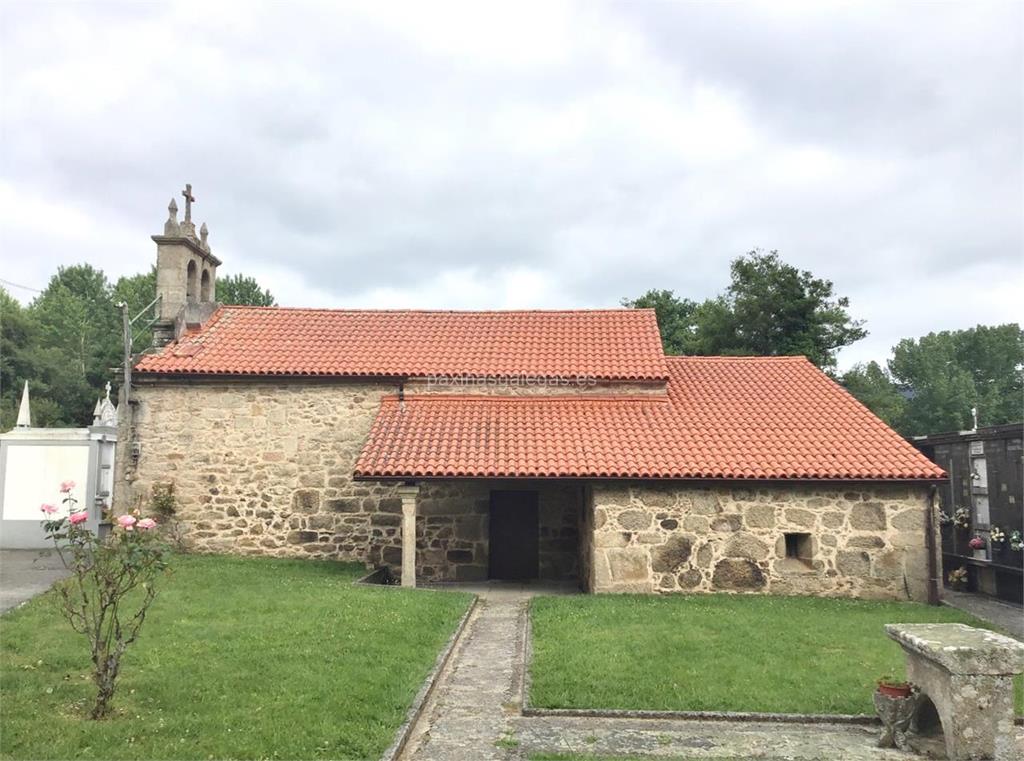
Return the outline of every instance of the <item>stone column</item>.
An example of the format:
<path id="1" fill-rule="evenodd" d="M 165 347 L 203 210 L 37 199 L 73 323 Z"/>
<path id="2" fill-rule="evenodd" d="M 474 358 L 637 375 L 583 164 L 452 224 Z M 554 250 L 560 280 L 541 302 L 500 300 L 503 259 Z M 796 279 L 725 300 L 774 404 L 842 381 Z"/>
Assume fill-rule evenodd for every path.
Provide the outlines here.
<path id="1" fill-rule="evenodd" d="M 415 484 L 406 484 L 397 489 L 402 501 L 403 516 L 402 531 L 402 562 L 401 585 L 405 587 L 416 587 L 416 503 L 419 490 L 419 486 Z"/>

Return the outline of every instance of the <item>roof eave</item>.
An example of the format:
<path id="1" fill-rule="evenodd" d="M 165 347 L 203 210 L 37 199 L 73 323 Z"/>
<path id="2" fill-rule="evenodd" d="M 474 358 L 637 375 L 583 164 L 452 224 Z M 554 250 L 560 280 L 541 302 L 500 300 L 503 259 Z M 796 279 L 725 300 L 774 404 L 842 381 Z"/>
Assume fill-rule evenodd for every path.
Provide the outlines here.
<path id="1" fill-rule="evenodd" d="M 681 477 L 677 476 L 581 475 L 548 476 L 540 475 L 422 475 L 407 474 L 403 475 L 379 475 L 356 471 L 353 476 L 353 481 L 402 482 L 413 480 L 418 481 L 450 481 L 454 480 L 477 481 L 556 481 L 646 481 L 700 483 L 764 483 L 781 484 L 804 483 L 821 483 L 918 484 L 923 485 L 938 484 L 948 481 L 948 476 L 938 477 L 887 478 L 880 477 L 870 478 L 842 478 L 838 477 L 822 478 L 798 477 L 783 478 L 777 477 L 768 478 L 756 477 Z"/>

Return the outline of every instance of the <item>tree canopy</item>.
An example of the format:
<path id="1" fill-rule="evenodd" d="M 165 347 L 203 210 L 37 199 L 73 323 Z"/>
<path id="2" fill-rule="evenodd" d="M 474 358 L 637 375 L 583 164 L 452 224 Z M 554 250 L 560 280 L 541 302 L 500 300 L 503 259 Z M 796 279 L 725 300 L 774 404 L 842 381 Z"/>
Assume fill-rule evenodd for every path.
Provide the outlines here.
<path id="1" fill-rule="evenodd" d="M 816 365 L 827 370 L 835 369 L 837 351 L 867 335 L 863 322 L 850 317 L 848 298 L 835 296 L 833 283 L 796 268 L 782 261 L 777 251 L 766 253 L 755 250 L 734 260 L 730 266 L 731 280 L 724 294 L 700 303 L 677 297 L 670 290 L 652 290 L 635 299 L 624 299 L 624 306 L 655 308 L 666 354 L 704 355 L 805 355 Z"/>
<path id="2" fill-rule="evenodd" d="M 270 306 L 276 306 L 276 301 L 269 290 L 261 288 L 257 281 L 251 277 L 236 273 L 231 276 L 218 278 L 216 285 L 216 298 L 219 303 L 231 305 Z"/>
<path id="3" fill-rule="evenodd" d="M 963 330 L 932 333 L 916 339 L 904 339 L 896 345 L 884 371 L 877 363 L 853 368 L 841 379 L 848 390 L 888 423 L 907 436 L 968 429 L 972 425 L 971 408 L 977 408 L 979 425 L 986 426 L 1024 421 L 1024 331 L 1015 323 L 996 326 L 979 326 Z"/>
<path id="4" fill-rule="evenodd" d="M 902 421 L 906 405 L 906 396 L 892 380 L 887 370 L 875 361 L 855 365 L 841 377 L 841 383 L 849 392 L 891 427 L 898 427 Z"/>

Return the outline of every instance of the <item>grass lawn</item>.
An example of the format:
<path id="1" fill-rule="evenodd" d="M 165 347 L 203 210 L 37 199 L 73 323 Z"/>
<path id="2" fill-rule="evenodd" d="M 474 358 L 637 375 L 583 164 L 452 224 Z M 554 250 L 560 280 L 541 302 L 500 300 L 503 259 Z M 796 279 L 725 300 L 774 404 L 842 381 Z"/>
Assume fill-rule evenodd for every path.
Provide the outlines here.
<path id="1" fill-rule="evenodd" d="M 874 713 L 872 695 L 877 679 L 890 672 L 904 676 L 904 657 L 900 647 L 884 635 L 883 623 L 958 622 L 986 626 L 956 609 L 915 604 L 802 597 L 723 595 L 664 596 L 617 595 L 534 598 L 531 608 L 533 647 L 530 701 L 535 707 L 747 711 L 802 713 Z M 1016 692 L 1018 712 L 1024 710 L 1019 677 Z"/>
<path id="2" fill-rule="evenodd" d="M 208 758 L 378 758 L 391 741 L 413 698 L 470 601 L 469 595 L 350 586 L 365 571 L 352 565 L 313 561 L 205 556 L 175 556 L 139 639 L 126 654 L 112 718 L 98 723 L 82 718 L 95 692 L 89 676 L 88 643 L 61 619 L 49 594 L 0 617 L 0 756 L 7 758 L 185 759 Z"/>

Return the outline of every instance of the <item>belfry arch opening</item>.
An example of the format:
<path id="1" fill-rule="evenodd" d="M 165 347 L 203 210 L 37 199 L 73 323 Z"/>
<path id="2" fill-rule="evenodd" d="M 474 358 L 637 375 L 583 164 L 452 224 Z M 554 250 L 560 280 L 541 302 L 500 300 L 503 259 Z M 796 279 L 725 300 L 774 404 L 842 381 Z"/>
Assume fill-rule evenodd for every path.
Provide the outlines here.
<path id="1" fill-rule="evenodd" d="M 186 298 L 189 300 L 196 300 L 199 294 L 197 284 L 197 267 L 195 261 L 189 261 L 187 267 L 186 292 Z"/>

